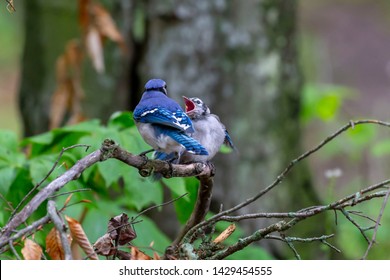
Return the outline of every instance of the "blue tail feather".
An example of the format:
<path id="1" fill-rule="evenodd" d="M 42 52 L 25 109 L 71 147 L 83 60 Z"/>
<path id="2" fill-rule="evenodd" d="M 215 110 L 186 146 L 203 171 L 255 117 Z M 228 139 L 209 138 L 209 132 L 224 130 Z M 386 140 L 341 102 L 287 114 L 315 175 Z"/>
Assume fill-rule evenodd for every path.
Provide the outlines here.
<path id="1" fill-rule="evenodd" d="M 185 148 L 188 152 L 193 153 L 197 155 L 208 155 L 208 151 L 197 141 L 189 136 L 182 132 L 176 131 L 170 131 L 170 132 L 166 134 L 168 135 L 173 139 L 185 147 Z"/>

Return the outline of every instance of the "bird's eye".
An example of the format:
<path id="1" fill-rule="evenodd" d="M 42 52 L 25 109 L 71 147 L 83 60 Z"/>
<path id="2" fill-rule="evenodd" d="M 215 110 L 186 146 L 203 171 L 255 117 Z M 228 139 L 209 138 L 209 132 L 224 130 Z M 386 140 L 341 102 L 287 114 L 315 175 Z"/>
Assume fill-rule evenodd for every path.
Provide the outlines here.
<path id="1" fill-rule="evenodd" d="M 202 103 L 198 100 L 196 100 L 197 105 L 198 104 L 200 104 Z"/>

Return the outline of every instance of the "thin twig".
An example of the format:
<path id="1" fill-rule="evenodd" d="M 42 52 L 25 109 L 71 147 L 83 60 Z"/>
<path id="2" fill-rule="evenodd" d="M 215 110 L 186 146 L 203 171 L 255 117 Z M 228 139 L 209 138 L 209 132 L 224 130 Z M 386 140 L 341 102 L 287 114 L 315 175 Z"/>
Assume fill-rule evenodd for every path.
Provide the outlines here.
<path id="1" fill-rule="evenodd" d="M 12 252 L 15 256 L 17 259 L 17 260 L 21 260 L 21 258 L 16 250 L 13 245 L 13 242 L 10 240 L 9 239 L 8 245 Z"/>
<path id="2" fill-rule="evenodd" d="M 375 242 L 376 238 L 376 236 L 380 223 L 380 221 L 382 217 L 390 195 L 390 189 L 389 189 L 383 201 L 381 209 L 376 222 L 372 238 L 370 241 L 365 253 L 362 259 L 366 259 L 370 250 Z"/>
<path id="3" fill-rule="evenodd" d="M 0 192 L 0 199 L 1 199 L 7 204 L 11 211 L 13 211 L 14 210 L 12 204 L 7 200 L 6 199 Z"/>
<path id="4" fill-rule="evenodd" d="M 191 228 L 203 221 L 207 214 L 210 206 L 213 186 L 213 179 L 211 176 L 206 178 L 201 178 L 198 191 L 196 203 L 190 217 L 175 239 L 170 246 L 172 248 L 176 247 Z"/>
<path id="5" fill-rule="evenodd" d="M 187 195 L 188 195 L 188 193 L 184 193 L 178 197 L 164 203 L 158 205 L 154 205 L 144 210 L 139 213 L 133 218 L 132 219 L 132 223 L 134 223 L 138 217 L 153 209 L 160 207 L 165 206 L 174 202 L 182 198 Z"/>
<path id="6" fill-rule="evenodd" d="M 57 191 L 61 188 L 67 183 L 78 178 L 83 171 L 88 167 L 95 163 L 100 161 L 101 151 L 97 150 L 77 162 L 73 167 L 68 170 L 62 175 L 58 177 L 41 190 L 21 209 L 19 213 L 15 214 L 13 218 L 5 225 L 1 233 L 0 238 L 0 248 L 7 244 L 7 241 L 14 229 L 18 227 L 21 223 L 25 222 L 28 217 L 51 195 L 56 191 Z"/>
<path id="7" fill-rule="evenodd" d="M 142 220 L 138 221 L 137 220 L 140 216 L 153 209 L 160 207 L 165 206 L 174 202 L 182 198 L 187 195 L 189 194 L 187 193 L 185 193 L 180 196 L 176 198 L 166 202 L 158 205 L 154 205 L 146 209 L 145 209 L 139 213 L 133 218 L 131 218 L 131 222 L 126 223 L 121 225 L 117 227 L 115 227 L 108 231 L 107 233 L 110 233 L 119 229 L 123 227 L 136 224 L 142 222 Z"/>
<path id="8" fill-rule="evenodd" d="M 200 223 L 187 232 L 186 238 L 191 235 L 200 228 L 212 223 L 219 219 L 219 217 L 227 215 L 240 209 L 252 203 L 267 193 L 282 182 L 285 177 L 297 163 L 308 157 L 320 149 L 335 138 L 342 133 L 346 131 L 350 128 L 355 128 L 355 126 L 365 124 L 375 124 L 383 126 L 390 127 L 390 123 L 376 120 L 364 120 L 352 121 L 351 121 L 326 138 L 316 146 L 298 157 L 290 162 L 287 166 L 272 183 L 263 189 L 256 195 L 235 206 L 231 208 L 221 212 L 213 216 L 209 219 Z M 385 182 L 390 183 L 390 179 Z"/>
<path id="9" fill-rule="evenodd" d="M 16 10 L 13 4 L 13 0 L 6 0 L 7 4 L 7 10 L 12 13 L 12 12 L 16 12 Z"/>
<path id="10" fill-rule="evenodd" d="M 346 212 L 350 212 L 349 213 L 363 218 L 365 218 L 375 223 L 377 222 L 376 220 L 366 215 L 365 215 L 360 211 L 359 211 L 350 210 Z"/>
<path id="11" fill-rule="evenodd" d="M 325 240 L 322 240 L 320 241 L 329 247 L 333 249 L 339 253 L 341 253 L 341 250 L 336 247 Z"/>
<path id="12" fill-rule="evenodd" d="M 50 199 L 51 199 L 64 195 L 66 195 L 78 192 L 90 191 L 93 189 L 89 188 L 81 188 L 83 189 L 78 189 L 70 191 L 60 193 L 47 197 Z"/>
<path id="13" fill-rule="evenodd" d="M 23 236 L 27 236 L 32 232 L 36 230 L 41 226 L 49 222 L 50 221 L 50 217 L 48 214 L 40 219 L 34 222 L 30 225 L 20 230 L 15 234 L 8 239 L 11 241 L 13 241 L 23 237 Z M 4 253 L 6 250 L 3 248 L 4 249 L 0 250 L 0 254 Z"/>
<path id="14" fill-rule="evenodd" d="M 52 167 L 42 180 L 31 189 L 23 198 L 15 208 L 11 214 L 8 220 L 9 221 L 13 218 L 15 214 L 23 203 L 27 200 L 32 193 L 43 184 L 52 173 L 55 169 L 62 157 L 65 151 L 78 147 L 86 147 L 86 152 L 90 146 L 91 145 L 80 144 L 76 144 L 62 149 L 56 161 L 53 165 Z"/>
<path id="15" fill-rule="evenodd" d="M 342 208 L 341 210 L 340 208 L 341 213 L 358 229 L 360 231 L 364 238 L 367 242 L 368 243 L 370 242 L 366 234 L 364 229 L 352 218 L 346 210 Z"/>
<path id="16" fill-rule="evenodd" d="M 54 201 L 53 200 L 49 200 L 47 206 L 47 211 L 50 217 L 60 236 L 62 247 L 64 251 L 64 256 L 65 260 L 72 260 L 72 253 L 69 241 L 67 237 L 67 231 L 66 233 L 67 228 L 64 222 L 61 218 L 57 212 L 56 206 Z"/>

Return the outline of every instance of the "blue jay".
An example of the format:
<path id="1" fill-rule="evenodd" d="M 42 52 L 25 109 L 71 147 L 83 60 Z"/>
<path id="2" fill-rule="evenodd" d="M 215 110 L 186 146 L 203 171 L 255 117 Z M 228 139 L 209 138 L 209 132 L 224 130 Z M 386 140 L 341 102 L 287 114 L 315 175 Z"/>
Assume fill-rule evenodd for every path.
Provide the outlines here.
<path id="1" fill-rule="evenodd" d="M 223 143 L 236 151 L 236 149 L 227 130 L 220 120 L 218 116 L 214 114 L 211 114 L 210 110 L 206 104 L 201 99 L 196 97 L 190 98 L 183 96 L 185 104 L 186 112 L 192 121 L 195 131 L 190 135 L 205 147 L 208 152 L 208 155 L 192 155 L 188 153 L 184 153 L 180 159 L 180 163 L 184 163 L 200 161 L 209 161 L 216 155 Z"/>
<path id="2" fill-rule="evenodd" d="M 208 152 L 208 155 L 195 154 L 191 154 L 187 152 L 183 153 L 178 161 L 180 163 L 201 162 L 205 162 L 211 160 L 219 150 L 222 144 L 224 144 L 236 150 L 235 146 L 234 146 L 229 134 L 217 115 L 211 114 L 210 110 L 204 102 L 200 99 L 195 97 L 193 98 L 188 98 L 183 96 L 185 104 L 186 112 L 192 121 L 195 131 L 190 134 L 194 139 L 198 141 L 201 145 L 205 147 Z M 155 154 L 155 158 L 162 160 L 170 160 L 172 156 L 159 152 Z"/>
<path id="3" fill-rule="evenodd" d="M 171 160 L 178 159 L 185 151 L 190 154 L 201 155 L 208 155 L 208 151 L 196 140 L 188 135 L 194 132 L 193 124 L 188 116 L 184 112 L 178 103 L 171 99 L 167 95 L 167 89 L 165 81 L 158 79 L 151 79 L 145 85 L 145 90 L 139 103 L 134 110 L 133 115 L 137 127 L 144 140 L 157 152 L 168 154 Z M 146 154 L 148 151 L 141 154 Z"/>

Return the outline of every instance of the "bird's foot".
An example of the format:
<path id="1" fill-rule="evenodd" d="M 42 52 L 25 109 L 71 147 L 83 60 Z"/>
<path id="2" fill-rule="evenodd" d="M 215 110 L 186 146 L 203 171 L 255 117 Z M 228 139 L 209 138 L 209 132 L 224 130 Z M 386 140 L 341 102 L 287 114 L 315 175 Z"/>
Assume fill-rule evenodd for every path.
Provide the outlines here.
<path id="1" fill-rule="evenodd" d="M 139 154 L 139 156 L 144 157 L 146 157 L 146 153 L 147 154 L 154 151 L 154 149 L 151 149 L 147 150 Z"/>

